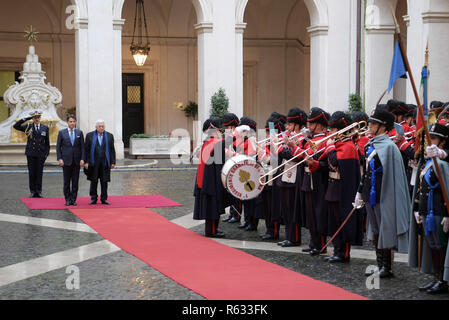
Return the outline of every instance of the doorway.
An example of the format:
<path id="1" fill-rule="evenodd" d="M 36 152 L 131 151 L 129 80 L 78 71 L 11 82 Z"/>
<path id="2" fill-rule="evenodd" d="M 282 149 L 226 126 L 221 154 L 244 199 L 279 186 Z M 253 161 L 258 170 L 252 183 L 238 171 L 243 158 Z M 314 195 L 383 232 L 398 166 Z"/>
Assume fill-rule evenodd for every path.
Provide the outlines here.
<path id="1" fill-rule="evenodd" d="M 122 73 L 122 108 L 123 112 L 122 117 L 123 121 L 123 140 L 125 148 L 129 148 L 129 140 L 131 135 L 144 133 L 144 89 L 143 74 L 139 73 Z"/>

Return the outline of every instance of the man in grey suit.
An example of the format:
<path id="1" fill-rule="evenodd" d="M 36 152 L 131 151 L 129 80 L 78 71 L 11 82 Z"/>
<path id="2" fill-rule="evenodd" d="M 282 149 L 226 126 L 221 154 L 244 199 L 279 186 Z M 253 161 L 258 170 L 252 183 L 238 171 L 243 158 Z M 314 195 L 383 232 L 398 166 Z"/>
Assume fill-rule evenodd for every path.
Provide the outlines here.
<path id="1" fill-rule="evenodd" d="M 66 203 L 64 204 L 67 206 L 72 205 L 77 206 L 76 200 L 78 191 L 78 187 L 80 167 L 84 165 L 85 151 L 83 131 L 76 129 L 76 117 L 73 115 L 68 115 L 67 118 L 68 128 L 60 130 L 58 134 L 57 145 L 57 157 L 59 164 L 63 169 L 64 181 L 64 186 L 63 190 Z"/>

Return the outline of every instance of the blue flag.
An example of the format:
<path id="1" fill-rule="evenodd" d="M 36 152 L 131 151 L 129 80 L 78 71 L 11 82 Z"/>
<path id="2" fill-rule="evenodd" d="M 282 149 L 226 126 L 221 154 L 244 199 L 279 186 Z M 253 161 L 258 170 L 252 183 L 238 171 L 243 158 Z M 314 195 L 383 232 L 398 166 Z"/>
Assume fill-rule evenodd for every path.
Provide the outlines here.
<path id="1" fill-rule="evenodd" d="M 393 59 L 391 70 L 389 83 L 388 92 L 390 92 L 398 78 L 407 78 L 406 75 L 406 69 L 405 64 L 403 59 L 398 41 L 396 41 L 396 42 Z"/>

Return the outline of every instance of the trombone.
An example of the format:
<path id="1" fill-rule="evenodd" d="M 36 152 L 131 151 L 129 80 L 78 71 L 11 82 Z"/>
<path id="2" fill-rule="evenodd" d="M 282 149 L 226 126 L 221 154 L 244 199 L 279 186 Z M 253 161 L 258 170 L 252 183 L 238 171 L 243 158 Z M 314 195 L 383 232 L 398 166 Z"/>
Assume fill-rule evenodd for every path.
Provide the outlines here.
<path id="1" fill-rule="evenodd" d="M 259 183 L 264 186 L 268 184 L 290 170 L 300 165 L 304 162 L 309 158 L 315 155 L 324 151 L 326 147 L 317 150 L 319 146 L 328 140 L 335 137 L 335 141 L 339 141 L 353 136 L 359 133 L 360 128 L 364 128 L 367 124 L 366 121 L 361 121 L 352 124 L 344 128 L 317 141 L 308 140 L 310 147 L 295 156 L 272 169 L 263 175 L 259 179 Z M 282 167 L 294 160 L 300 158 L 305 154 L 309 152 L 311 149 L 314 153 L 310 155 L 301 161 L 296 163 L 289 168 L 268 180 L 263 181 L 268 177 L 276 172 Z M 357 128 L 356 130 L 349 133 L 346 133 L 352 129 Z M 366 132 L 367 130 L 363 131 Z"/>

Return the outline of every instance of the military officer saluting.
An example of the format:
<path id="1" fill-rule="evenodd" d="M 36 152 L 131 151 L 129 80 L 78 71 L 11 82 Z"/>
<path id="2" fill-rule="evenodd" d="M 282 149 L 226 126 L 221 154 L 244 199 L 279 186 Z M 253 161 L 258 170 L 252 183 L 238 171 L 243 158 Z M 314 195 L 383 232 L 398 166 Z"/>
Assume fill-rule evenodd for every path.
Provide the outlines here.
<path id="1" fill-rule="evenodd" d="M 25 151 L 25 155 L 27 156 L 27 160 L 29 175 L 29 179 L 30 197 L 35 197 L 42 198 L 42 177 L 44 164 L 50 150 L 49 131 L 48 127 L 40 123 L 42 112 L 36 109 L 35 111 L 31 112 L 29 117 L 21 119 L 14 124 L 14 129 L 24 132 L 27 136 L 27 143 Z M 24 123 L 32 119 L 32 123 Z"/>

